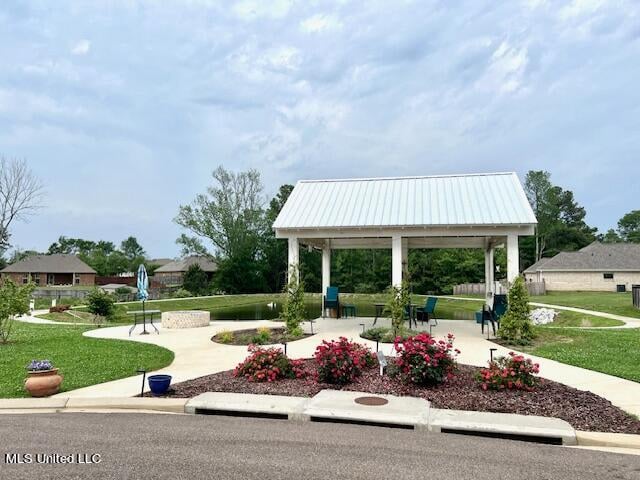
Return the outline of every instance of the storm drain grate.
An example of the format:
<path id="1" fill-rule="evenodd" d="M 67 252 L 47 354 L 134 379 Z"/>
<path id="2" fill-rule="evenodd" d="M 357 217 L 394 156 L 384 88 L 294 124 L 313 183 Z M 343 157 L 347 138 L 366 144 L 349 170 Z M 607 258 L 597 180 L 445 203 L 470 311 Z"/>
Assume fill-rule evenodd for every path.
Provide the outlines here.
<path id="1" fill-rule="evenodd" d="M 284 414 L 261 412 L 230 411 L 230 410 L 201 409 L 200 409 L 195 409 L 195 414 L 198 415 L 223 416 L 232 417 L 257 418 L 271 419 L 280 420 L 288 420 L 288 415 Z"/>
<path id="2" fill-rule="evenodd" d="M 447 433 L 460 435 L 502 439 L 535 443 L 553 445 L 563 445 L 562 438 L 558 437 L 551 437 L 531 435 L 516 434 L 496 432 L 476 431 L 451 429 L 447 428 L 442 428 L 440 433 Z"/>
<path id="3" fill-rule="evenodd" d="M 410 430 L 414 430 L 414 426 L 412 425 L 390 423 L 360 420 L 349 419 L 331 418 L 310 416 L 310 422 L 324 423 L 347 424 L 353 425 L 370 426 L 378 427 L 399 429 Z"/>

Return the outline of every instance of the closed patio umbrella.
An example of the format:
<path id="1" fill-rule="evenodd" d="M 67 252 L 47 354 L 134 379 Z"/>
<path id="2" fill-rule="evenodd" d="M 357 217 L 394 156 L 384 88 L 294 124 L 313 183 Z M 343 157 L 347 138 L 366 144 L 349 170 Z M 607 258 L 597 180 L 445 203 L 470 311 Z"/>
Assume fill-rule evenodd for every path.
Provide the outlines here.
<path id="1" fill-rule="evenodd" d="M 137 279 L 138 299 L 142 301 L 143 315 L 143 330 L 142 334 L 147 334 L 146 327 L 146 318 L 145 303 L 149 296 L 149 282 L 147 272 L 144 264 L 141 264 L 138 269 L 137 275 Z"/>

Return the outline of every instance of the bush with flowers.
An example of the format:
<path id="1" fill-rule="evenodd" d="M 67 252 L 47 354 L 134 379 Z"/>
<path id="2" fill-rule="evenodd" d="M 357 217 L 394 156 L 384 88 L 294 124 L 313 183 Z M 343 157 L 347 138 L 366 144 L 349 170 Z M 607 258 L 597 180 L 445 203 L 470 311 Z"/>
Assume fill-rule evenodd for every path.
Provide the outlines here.
<path id="1" fill-rule="evenodd" d="M 456 368 L 456 357 L 461 352 L 453 347 L 454 335 L 448 334 L 446 340 L 436 340 L 427 333 L 422 333 L 405 339 L 398 337 L 394 343 L 394 348 L 397 355 L 395 364 L 397 373 L 403 380 L 422 386 L 439 384 L 452 377 Z"/>
<path id="2" fill-rule="evenodd" d="M 481 370 L 476 377 L 482 389 L 502 390 L 509 389 L 532 391 L 538 383 L 538 378 L 534 376 L 539 372 L 539 365 L 528 358 L 526 358 L 522 355 L 509 352 L 508 356 L 499 357 L 493 361 L 489 363 L 489 367 Z"/>
<path id="3" fill-rule="evenodd" d="M 233 370 L 233 377 L 244 377 L 253 382 L 271 382 L 285 378 L 303 378 L 306 374 L 301 360 L 291 360 L 283 353 L 281 349 L 275 347 L 265 348 L 255 345 L 249 345 L 248 349 L 251 354 Z"/>
<path id="4" fill-rule="evenodd" d="M 350 341 L 344 337 L 340 337 L 339 340 L 323 341 L 316 349 L 314 357 L 317 364 L 318 381 L 335 384 L 343 384 L 350 383 L 361 374 L 364 368 L 375 366 L 375 359 L 372 353 L 366 346 Z"/>

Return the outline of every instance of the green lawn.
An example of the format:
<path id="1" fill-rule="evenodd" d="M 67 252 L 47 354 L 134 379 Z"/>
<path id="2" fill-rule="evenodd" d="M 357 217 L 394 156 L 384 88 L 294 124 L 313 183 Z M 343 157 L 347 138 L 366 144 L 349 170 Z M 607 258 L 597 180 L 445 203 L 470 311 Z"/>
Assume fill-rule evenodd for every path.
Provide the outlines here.
<path id="1" fill-rule="evenodd" d="M 635 381 L 640 383 L 640 329 L 600 330 L 551 329 L 537 328 L 538 336 L 535 340 L 533 345 L 526 347 L 514 347 L 520 350 L 542 357 Z M 540 375 L 544 376 L 544 370 Z"/>
<path id="2" fill-rule="evenodd" d="M 84 311 L 77 310 L 73 310 L 71 313 L 67 312 L 58 312 L 43 314 L 37 317 L 58 322 L 79 323 L 93 323 L 94 315 Z"/>
<path id="3" fill-rule="evenodd" d="M 81 334 L 92 327 L 28 324 L 16 321 L 8 344 L 0 344 L 0 398 L 22 397 L 27 396 L 23 386 L 26 375 L 25 367 L 34 359 L 49 359 L 64 377 L 62 392 L 134 375 L 138 369 L 155 370 L 169 365 L 173 360 L 174 354 L 166 349 L 153 345 L 127 341 L 86 338 Z"/>
<path id="4" fill-rule="evenodd" d="M 631 293 L 599 292 L 549 292 L 545 295 L 531 297 L 531 301 L 540 303 L 544 303 L 581 308 L 631 317 L 640 318 L 640 310 L 634 307 L 632 301 Z"/>

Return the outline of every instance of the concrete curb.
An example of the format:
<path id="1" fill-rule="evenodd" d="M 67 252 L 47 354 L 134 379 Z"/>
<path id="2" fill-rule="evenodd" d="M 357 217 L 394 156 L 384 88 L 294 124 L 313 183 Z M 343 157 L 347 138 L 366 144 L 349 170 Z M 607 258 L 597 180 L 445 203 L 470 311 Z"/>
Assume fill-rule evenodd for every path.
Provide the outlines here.
<path id="1" fill-rule="evenodd" d="M 640 450 L 640 435 L 624 434 L 615 433 L 595 432 L 576 431 L 576 438 L 578 446 L 599 447 L 611 447 L 629 449 L 636 449 Z"/>
<path id="2" fill-rule="evenodd" d="M 507 438 L 528 439 L 556 441 L 564 445 L 592 448 L 603 448 L 640 451 L 640 435 L 597 432 L 576 431 L 565 421 L 555 418 L 483 412 L 433 409 L 425 400 L 412 397 L 398 397 L 357 392 L 324 390 L 312 398 L 216 392 L 209 392 L 190 399 L 184 398 L 146 398 L 134 397 L 112 398 L 67 398 L 63 397 L 0 399 L 0 414 L 57 413 L 66 412 L 120 412 L 175 413 L 248 416 L 285 419 L 291 421 L 323 421 L 405 427 L 424 432 L 441 432 Z M 355 404 L 354 399 L 363 396 L 374 396 L 386 399 L 389 404 L 382 406 L 371 406 Z"/>
<path id="3" fill-rule="evenodd" d="M 188 399 L 127 397 L 121 398 L 81 398 L 49 397 L 45 398 L 0 399 L 0 414 L 19 413 L 55 413 L 67 410 L 82 411 L 91 411 L 95 410 L 108 411 L 141 411 L 175 413 L 184 413 Z"/>

